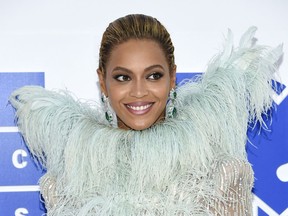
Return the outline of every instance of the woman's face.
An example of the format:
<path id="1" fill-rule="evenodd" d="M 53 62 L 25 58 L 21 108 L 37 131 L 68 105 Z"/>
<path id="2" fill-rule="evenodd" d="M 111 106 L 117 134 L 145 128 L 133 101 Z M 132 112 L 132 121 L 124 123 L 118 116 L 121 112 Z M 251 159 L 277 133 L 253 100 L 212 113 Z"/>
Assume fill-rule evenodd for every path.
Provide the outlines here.
<path id="1" fill-rule="evenodd" d="M 175 73 L 176 67 L 170 74 L 168 64 L 163 51 L 160 47 L 158 43 L 152 40 L 144 39 L 140 40 L 135 39 L 131 39 L 115 47 L 112 51 L 106 66 L 106 76 L 104 77 L 102 72 L 98 71 L 99 79 L 101 90 L 105 95 L 109 97 L 110 104 L 116 113 L 118 120 L 118 127 L 124 129 L 142 130 L 148 128 L 158 121 L 165 117 L 165 109 L 170 89 L 175 87 Z"/>

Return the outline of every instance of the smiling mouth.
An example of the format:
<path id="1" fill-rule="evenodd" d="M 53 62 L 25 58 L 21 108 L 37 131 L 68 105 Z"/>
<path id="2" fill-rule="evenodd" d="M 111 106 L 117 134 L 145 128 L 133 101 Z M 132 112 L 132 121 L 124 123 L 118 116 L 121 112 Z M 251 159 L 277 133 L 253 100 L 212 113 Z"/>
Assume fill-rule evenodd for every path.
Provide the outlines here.
<path id="1" fill-rule="evenodd" d="M 152 106 L 152 102 L 151 104 L 149 104 L 142 106 L 133 106 L 127 105 L 127 107 L 133 110 L 138 111 L 146 110 L 148 108 Z"/>
<path id="2" fill-rule="evenodd" d="M 154 103 L 146 103 L 144 104 L 125 104 L 126 108 L 127 106 L 128 111 L 134 114 L 140 115 L 145 114 L 150 111 L 150 109 Z"/>

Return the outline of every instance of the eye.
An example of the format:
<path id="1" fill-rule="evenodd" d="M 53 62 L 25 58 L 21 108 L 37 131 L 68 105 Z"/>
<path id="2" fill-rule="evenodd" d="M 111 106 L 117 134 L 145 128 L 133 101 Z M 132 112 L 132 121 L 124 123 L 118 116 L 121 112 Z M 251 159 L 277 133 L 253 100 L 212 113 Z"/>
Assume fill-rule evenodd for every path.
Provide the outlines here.
<path id="1" fill-rule="evenodd" d="M 147 77 L 147 79 L 154 80 L 158 80 L 163 77 L 163 74 L 159 72 L 155 72 L 151 74 Z"/>
<path id="2" fill-rule="evenodd" d="M 115 79 L 120 82 L 130 81 L 131 79 L 129 76 L 125 75 L 117 75 L 113 77 L 115 78 L 113 79 Z"/>

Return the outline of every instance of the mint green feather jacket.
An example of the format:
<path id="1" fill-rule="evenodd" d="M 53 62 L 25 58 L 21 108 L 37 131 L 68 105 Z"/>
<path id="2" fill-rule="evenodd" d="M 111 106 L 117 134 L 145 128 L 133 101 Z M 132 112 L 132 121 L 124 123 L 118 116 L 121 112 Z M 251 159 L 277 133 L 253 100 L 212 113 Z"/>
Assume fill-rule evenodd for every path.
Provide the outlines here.
<path id="1" fill-rule="evenodd" d="M 245 147 L 247 140 L 246 132 L 248 127 L 256 123 L 266 127 L 262 117 L 272 106 L 272 97 L 275 91 L 272 86 L 273 77 L 282 54 L 282 46 L 271 48 L 255 44 L 253 39 L 256 28 L 252 26 L 242 37 L 237 48 L 232 45 L 232 34 L 229 30 L 224 49 L 210 61 L 204 75 L 194 80 L 188 80 L 177 88 L 177 115 L 173 118 L 168 118 L 148 129 L 140 131 L 126 130 L 110 127 L 106 122 L 101 105 L 81 102 L 64 91 L 60 92 L 50 91 L 34 86 L 28 86 L 18 89 L 11 95 L 10 102 L 15 107 L 19 130 L 22 134 L 31 153 L 47 172 L 39 181 L 42 194 L 44 198 L 48 216 L 95 216 L 152 216 L 221 215 L 252 215 L 252 200 L 253 172 L 246 156 Z"/>

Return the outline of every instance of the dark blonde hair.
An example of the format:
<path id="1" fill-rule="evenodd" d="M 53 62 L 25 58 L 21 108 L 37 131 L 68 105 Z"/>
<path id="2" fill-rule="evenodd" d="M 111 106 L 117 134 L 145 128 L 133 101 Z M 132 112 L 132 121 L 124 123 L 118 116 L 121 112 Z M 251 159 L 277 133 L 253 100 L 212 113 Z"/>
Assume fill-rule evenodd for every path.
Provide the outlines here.
<path id="1" fill-rule="evenodd" d="M 171 40 L 170 35 L 166 29 L 157 19 L 150 16 L 145 15 L 141 14 L 132 14 L 120 18 L 110 23 L 106 30 L 103 34 L 99 55 L 99 68 L 102 72 L 102 73 L 106 74 L 105 68 L 110 56 L 112 50 L 116 46 L 131 39 L 150 39 L 158 43 L 163 50 L 167 60 L 169 66 L 170 72 L 174 69 L 175 65 L 174 54 L 174 47 Z"/>

